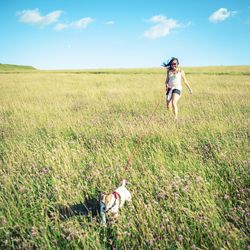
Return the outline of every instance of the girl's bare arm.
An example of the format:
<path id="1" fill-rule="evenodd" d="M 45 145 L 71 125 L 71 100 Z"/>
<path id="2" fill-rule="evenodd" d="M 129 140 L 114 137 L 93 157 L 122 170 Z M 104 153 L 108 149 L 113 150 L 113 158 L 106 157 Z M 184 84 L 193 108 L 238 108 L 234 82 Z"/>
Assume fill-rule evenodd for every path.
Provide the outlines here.
<path id="1" fill-rule="evenodd" d="M 165 83 L 166 87 L 166 91 L 167 91 L 169 78 L 169 71 L 167 71 L 167 75 Z"/>
<path id="2" fill-rule="evenodd" d="M 186 78 L 185 73 L 182 69 L 182 78 L 185 84 L 188 88 L 191 94 L 192 94 L 192 90 Z"/>

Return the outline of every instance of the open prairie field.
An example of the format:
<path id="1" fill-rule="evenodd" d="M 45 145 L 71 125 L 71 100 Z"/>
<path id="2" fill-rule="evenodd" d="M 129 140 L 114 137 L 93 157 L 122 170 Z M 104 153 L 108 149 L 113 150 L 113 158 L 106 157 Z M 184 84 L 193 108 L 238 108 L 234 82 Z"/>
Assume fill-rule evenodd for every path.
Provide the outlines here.
<path id="1" fill-rule="evenodd" d="M 165 109 L 165 69 L 38 71 L 0 71 L 0 248 L 5 249 L 215 249 L 245 249 L 249 248 L 250 192 L 249 124 L 250 120 L 249 100 L 250 82 L 250 65 L 240 67 L 221 67 L 189 68 L 185 69 L 186 75 L 193 90 L 193 96 L 189 95 L 187 88 L 183 85 L 183 93 L 179 103 L 179 124 L 173 123 L 173 115 Z M 121 209 L 118 221 L 106 226 L 100 225 L 97 211 L 99 191 L 110 192 L 114 190 L 123 177 L 130 182 L 127 187 L 132 195 L 132 202 Z M 135 147 L 137 147 L 133 160 L 126 170 L 125 166 Z M 136 143 L 141 137 L 141 144 Z"/>

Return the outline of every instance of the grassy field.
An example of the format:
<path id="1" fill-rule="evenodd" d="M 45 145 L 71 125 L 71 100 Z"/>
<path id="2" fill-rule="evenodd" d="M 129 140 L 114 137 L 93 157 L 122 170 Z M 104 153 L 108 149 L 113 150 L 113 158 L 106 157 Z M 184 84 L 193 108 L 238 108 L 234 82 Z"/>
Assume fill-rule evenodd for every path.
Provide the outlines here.
<path id="1" fill-rule="evenodd" d="M 249 113 L 250 65 L 240 67 L 226 67 L 186 68 L 186 74 L 195 94 L 189 95 L 185 86 L 179 104 L 180 121 L 177 126 L 173 121 L 173 115 L 166 110 L 164 91 L 165 69 L 153 69 L 77 71 L 66 71 L 4 72 L 0 74 L 0 249 L 171 249 L 247 249 L 249 245 L 250 191 L 249 160 Z M 131 183 L 127 186 L 133 195 L 132 202 L 122 208 L 118 222 L 106 227 L 100 225 L 96 210 L 97 201 L 100 191 L 107 192 L 113 191 L 123 177 Z M 134 160 L 127 170 L 124 167 L 141 134 L 143 137 Z M 160 103 L 149 124 L 147 123 L 155 107 Z"/>
<path id="2" fill-rule="evenodd" d="M 34 67 L 30 66 L 15 65 L 11 64 L 1 64 L 0 62 L 0 71 L 1 73 L 5 72 L 9 73 L 10 72 L 17 72 L 32 71 L 37 70 Z"/>

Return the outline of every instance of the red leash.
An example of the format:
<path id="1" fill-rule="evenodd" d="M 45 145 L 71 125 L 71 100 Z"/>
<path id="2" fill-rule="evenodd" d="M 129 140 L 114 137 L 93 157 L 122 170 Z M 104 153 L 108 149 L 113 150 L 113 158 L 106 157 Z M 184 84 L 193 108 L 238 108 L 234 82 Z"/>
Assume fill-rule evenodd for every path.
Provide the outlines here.
<path id="1" fill-rule="evenodd" d="M 132 163 L 134 158 L 138 151 L 139 145 L 140 144 L 142 140 L 145 135 L 146 134 L 141 134 L 136 141 L 135 144 L 133 151 L 132 151 L 128 160 L 125 166 L 124 167 L 125 170 L 129 169 L 128 168 Z M 160 99 L 148 120 L 146 124 L 146 126 L 148 126 L 150 122 L 152 119 L 152 118 L 160 104 L 161 100 L 162 99 Z M 162 98 L 162 95 L 161 96 Z"/>

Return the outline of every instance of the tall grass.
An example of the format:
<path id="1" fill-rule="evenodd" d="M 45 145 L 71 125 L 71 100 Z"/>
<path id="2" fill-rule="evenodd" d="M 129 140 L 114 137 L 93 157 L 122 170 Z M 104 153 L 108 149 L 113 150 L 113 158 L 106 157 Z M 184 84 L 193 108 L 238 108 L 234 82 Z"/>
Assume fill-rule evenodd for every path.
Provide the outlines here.
<path id="1" fill-rule="evenodd" d="M 100 72 L 96 75 L 91 72 L 38 72 L 26 74 L 0 74 L 0 248 L 32 249 L 68 248 L 77 249 L 210 249 L 245 249 L 249 243 L 249 161 L 249 75 L 240 75 L 241 69 L 238 74 L 205 74 L 203 69 L 199 74 L 188 73 L 188 79 L 195 93 L 191 97 L 185 87 L 179 103 L 180 120 L 177 126 L 173 121 L 173 115 L 166 110 L 164 96 L 164 71 L 154 70 L 118 71 Z M 124 206 L 116 223 L 104 227 L 100 225 L 94 211 L 99 191 L 112 192 L 122 178 L 128 179 L 130 183 L 128 187 L 132 194 L 132 203 Z M 144 136 L 132 163 L 126 171 L 124 167 L 140 135 Z M 162 103 L 146 127 L 147 122 L 158 102 Z M 71 211 L 69 216 L 62 218 L 62 208 Z M 83 208 L 89 210 L 88 215 L 81 214 Z M 72 209 L 81 208 L 78 216 Z"/>

